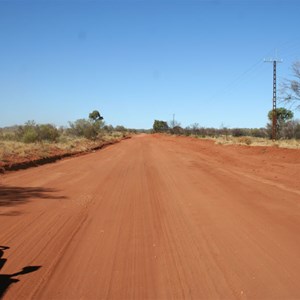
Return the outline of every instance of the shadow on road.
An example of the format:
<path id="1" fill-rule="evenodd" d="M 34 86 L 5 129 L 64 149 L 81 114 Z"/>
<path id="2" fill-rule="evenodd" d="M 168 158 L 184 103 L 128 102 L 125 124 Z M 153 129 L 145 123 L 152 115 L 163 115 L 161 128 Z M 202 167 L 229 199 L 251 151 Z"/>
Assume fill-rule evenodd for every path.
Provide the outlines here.
<path id="1" fill-rule="evenodd" d="M 0 185 L 0 206 L 13 206 L 19 204 L 25 203 L 26 202 L 33 198 L 50 199 L 64 199 L 67 197 L 62 196 L 58 196 L 53 193 L 57 192 L 57 190 L 52 189 L 48 188 L 34 187 L 26 187 L 6 186 Z"/>
<path id="2" fill-rule="evenodd" d="M 2 298 L 8 289 L 11 284 L 21 281 L 19 279 L 15 278 L 14 277 L 30 273 L 38 270 L 41 266 L 26 266 L 28 267 L 24 267 L 21 271 L 11 274 L 0 274 L 0 299 Z M 10 248 L 6 246 L 0 246 L 0 272 L 7 260 L 7 259 L 1 257 L 4 255 L 4 251 Z"/>

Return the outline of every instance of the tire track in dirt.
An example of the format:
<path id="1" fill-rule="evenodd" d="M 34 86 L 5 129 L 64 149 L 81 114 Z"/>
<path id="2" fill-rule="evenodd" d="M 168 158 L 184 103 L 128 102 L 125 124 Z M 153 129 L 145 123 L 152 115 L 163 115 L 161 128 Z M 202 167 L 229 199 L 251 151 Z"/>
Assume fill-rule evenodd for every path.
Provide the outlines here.
<path id="1" fill-rule="evenodd" d="M 33 196 L 14 207 L 4 207 L 7 216 L 0 216 L 0 226 L 5 229 L 0 232 L 0 244 L 10 246 L 5 252 L 6 262 L 0 273 L 10 274 L 27 265 L 42 266 L 39 270 L 18 277 L 20 281 L 10 285 L 5 294 L 4 299 L 24 298 L 29 299 L 203 299 L 293 299 L 300 298 L 298 279 L 300 275 L 300 201 L 296 182 L 300 176 L 287 162 L 294 159 L 295 152 L 283 151 L 286 159 L 282 164 L 278 158 L 272 171 L 280 170 L 284 182 L 280 183 L 261 167 L 258 174 L 252 171 L 261 163 L 272 163 L 275 155 L 280 157 L 281 149 L 274 150 L 270 158 L 256 149 L 229 147 L 224 148 L 205 141 L 171 137 L 149 135 L 133 138 L 99 152 L 31 170 L 8 174 L 1 177 L 2 186 L 33 187 L 54 191 L 45 197 Z M 18 210 L 18 214 L 13 216 L 8 213 Z M 248 163 L 241 164 L 246 158 Z"/>

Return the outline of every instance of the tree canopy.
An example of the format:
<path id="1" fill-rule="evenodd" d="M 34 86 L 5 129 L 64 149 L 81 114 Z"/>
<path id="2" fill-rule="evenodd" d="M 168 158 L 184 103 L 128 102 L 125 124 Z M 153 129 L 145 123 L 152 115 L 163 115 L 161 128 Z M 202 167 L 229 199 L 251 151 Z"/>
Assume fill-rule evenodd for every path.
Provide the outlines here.
<path id="1" fill-rule="evenodd" d="M 164 132 L 168 130 L 169 128 L 169 127 L 166 121 L 156 120 L 155 119 L 153 126 L 153 131 L 156 132 Z"/>
<path id="2" fill-rule="evenodd" d="M 95 110 L 89 114 L 89 119 L 93 120 L 94 121 L 103 120 L 103 117 L 101 116 L 99 111 L 97 110 Z"/>
<path id="3" fill-rule="evenodd" d="M 276 116 L 277 122 L 280 126 L 281 125 L 288 121 L 292 119 L 293 117 L 294 116 L 292 111 L 282 107 L 276 109 Z M 273 118 L 273 110 L 270 110 L 268 114 L 268 117 L 271 122 Z"/>
<path id="4" fill-rule="evenodd" d="M 276 127 L 277 137 L 281 137 L 283 136 L 283 132 L 284 130 L 292 119 L 293 119 L 293 115 L 294 116 L 292 111 L 282 107 L 281 108 L 277 108 L 275 112 L 276 112 Z M 271 125 L 273 118 L 273 110 L 270 110 L 268 114 L 268 118 L 270 121 L 270 122 L 267 126 L 269 132 L 271 132 L 271 129 L 272 125 Z"/>

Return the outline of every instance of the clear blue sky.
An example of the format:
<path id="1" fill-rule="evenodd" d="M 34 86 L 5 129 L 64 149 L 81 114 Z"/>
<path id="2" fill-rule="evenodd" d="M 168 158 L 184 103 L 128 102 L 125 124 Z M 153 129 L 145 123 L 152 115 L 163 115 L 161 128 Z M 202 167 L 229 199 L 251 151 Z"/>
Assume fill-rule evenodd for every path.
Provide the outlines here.
<path id="1" fill-rule="evenodd" d="M 95 109 L 99 110 L 108 124 L 137 128 L 151 128 L 154 119 L 171 120 L 173 115 L 184 127 L 196 122 L 202 126 L 261 127 L 266 125 L 268 111 L 272 106 L 272 64 L 262 62 L 264 58 L 274 57 L 275 47 L 284 62 L 278 66 L 278 81 L 290 76 L 292 62 L 300 59 L 300 1 L 287 0 L 283 1 L 191 1 L 187 0 L 177 1 L 75 1 L 0 1 L 0 127 L 21 124 L 28 120 L 34 120 L 39 123 L 53 123 L 57 125 L 67 125 L 69 121 L 87 117 L 88 113 Z M 295 117 L 300 117 L 299 111 Z"/>

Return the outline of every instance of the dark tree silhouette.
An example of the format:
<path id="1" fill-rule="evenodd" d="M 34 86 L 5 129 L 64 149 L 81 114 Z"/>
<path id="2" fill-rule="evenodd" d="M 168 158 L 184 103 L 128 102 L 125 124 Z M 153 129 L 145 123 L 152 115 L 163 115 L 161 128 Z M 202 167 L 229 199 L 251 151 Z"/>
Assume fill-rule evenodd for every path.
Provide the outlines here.
<path id="1" fill-rule="evenodd" d="M 89 119 L 93 120 L 94 121 L 103 120 L 103 117 L 101 116 L 99 111 L 97 110 L 95 110 L 89 114 Z"/>

